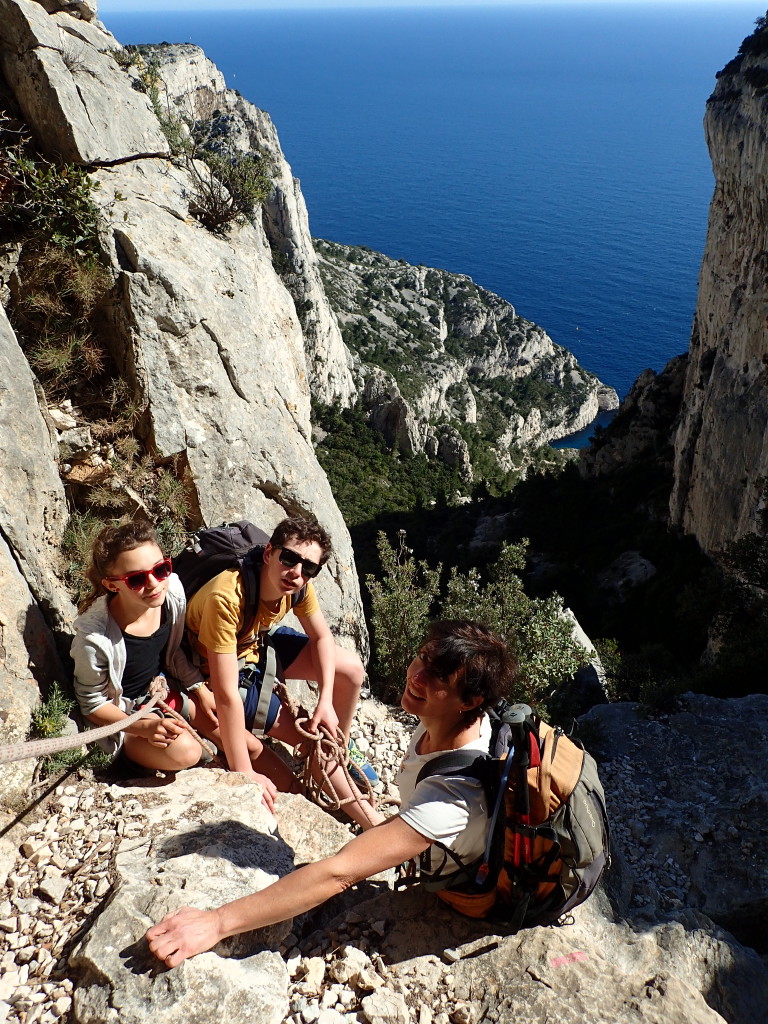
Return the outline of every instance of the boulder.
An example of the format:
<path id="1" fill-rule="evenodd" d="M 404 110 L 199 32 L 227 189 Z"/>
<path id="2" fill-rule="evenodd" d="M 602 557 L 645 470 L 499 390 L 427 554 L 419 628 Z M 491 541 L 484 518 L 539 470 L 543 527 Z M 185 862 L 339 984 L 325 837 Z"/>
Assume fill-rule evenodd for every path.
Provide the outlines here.
<path id="1" fill-rule="evenodd" d="M 169 155 L 169 147 L 147 95 L 132 87 L 132 79 L 121 70 L 110 52 L 120 48 L 114 37 L 96 24 L 90 23 L 58 9 L 68 5 L 50 4 L 58 12 L 49 14 L 44 7 L 32 0 L 0 0 L 0 67 L 38 144 L 43 151 L 66 161 L 81 164 L 110 163 L 149 154 Z"/>
<path id="2" fill-rule="evenodd" d="M 301 797 L 280 796 L 277 809 L 281 826 L 260 802 L 261 789 L 243 776 L 212 769 L 193 769 L 180 774 L 170 786 L 154 779 L 114 787 L 115 799 L 134 798 L 144 806 L 143 835 L 123 840 L 116 859 L 116 893 L 69 963 L 80 979 L 74 1001 L 74 1019 L 81 1024 L 141 1024 L 149 1015 L 160 1024 L 224 1018 L 234 1024 L 282 1021 L 288 1012 L 288 973 L 281 955 L 271 950 L 291 932 L 291 921 L 233 938 L 170 973 L 147 970 L 154 961 L 142 937 L 151 923 L 184 904 L 205 909 L 259 890 L 294 868 L 294 842 L 302 859 L 316 859 L 337 850 L 350 836 L 346 828 Z"/>

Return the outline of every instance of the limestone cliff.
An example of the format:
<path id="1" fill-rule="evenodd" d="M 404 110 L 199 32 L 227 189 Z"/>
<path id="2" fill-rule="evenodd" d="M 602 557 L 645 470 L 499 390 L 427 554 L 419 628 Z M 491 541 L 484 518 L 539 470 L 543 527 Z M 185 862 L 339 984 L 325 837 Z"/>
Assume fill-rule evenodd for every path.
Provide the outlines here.
<path id="1" fill-rule="evenodd" d="M 765 329 L 768 294 L 766 227 L 768 216 L 768 33 L 761 24 L 754 35 L 745 40 L 738 56 L 723 69 L 706 107 L 705 130 L 716 180 L 700 277 L 698 301 L 676 443 L 675 482 L 670 505 L 672 521 L 695 535 L 706 551 L 715 552 L 749 533 L 766 534 L 768 459 L 768 334 Z"/>
<path id="2" fill-rule="evenodd" d="M 284 283 L 288 286 L 298 313 L 304 337 L 310 389 L 316 399 L 325 403 L 349 404 L 356 394 L 351 374 L 351 358 L 343 342 L 337 320 L 330 308 L 318 271 L 318 262 L 310 235 L 306 205 L 300 187 L 283 155 L 275 128 L 268 114 L 226 86 L 222 74 L 199 47 L 190 44 L 170 45 L 140 46 L 141 53 L 153 62 L 162 78 L 161 101 L 183 118 L 205 128 L 210 139 L 227 139 L 227 144 L 242 152 L 260 151 L 269 157 L 273 190 L 263 205 L 263 228 Z"/>
<path id="3" fill-rule="evenodd" d="M 477 286 L 469 277 L 395 260 L 368 249 L 317 240 L 316 245 L 327 294 L 341 324 L 344 338 L 358 361 L 357 373 L 365 406 L 370 410 L 371 422 L 406 454 L 424 451 L 456 465 L 457 425 L 471 425 L 476 434 L 491 443 L 502 466 L 509 461 L 510 445 L 541 444 L 588 426 L 600 410 L 617 408 L 617 394 L 578 364 L 573 354 L 554 344 L 541 327 L 519 316 L 507 301 Z"/>
<path id="4" fill-rule="evenodd" d="M 41 4 L 27 0 L 0 0 L 0 59 L 4 141 L 15 155 L 0 165 L 3 202 L 18 202 L 21 176 L 27 183 L 53 163 L 19 172 L 14 146 L 28 134 L 41 154 L 88 170 L 98 211 L 99 295 L 91 321 L 98 326 L 99 341 L 89 340 L 95 386 L 63 375 L 55 394 L 44 396 L 26 360 L 44 339 L 28 332 L 23 349 L 4 315 L 0 332 L 5 384 L 0 392 L 0 542 L 4 577 L 13 582 L 0 610 L 2 690 L 20 691 L 13 679 L 29 679 L 31 698 L 18 716 L 2 698 L 3 739 L 17 739 L 25 733 L 39 684 L 66 677 L 54 657 L 51 628 L 62 634 L 62 650 L 74 610 L 55 572 L 71 502 L 85 511 L 94 506 L 97 483 L 108 515 L 147 506 L 138 477 L 126 477 L 116 445 L 102 441 L 105 420 L 95 421 L 92 402 L 105 404 L 132 429 L 143 452 L 140 472 L 156 481 L 172 470 L 182 484 L 192 523 L 247 517 L 269 528 L 287 513 L 315 513 L 334 537 L 335 554 L 318 584 L 322 604 L 337 635 L 365 651 L 367 638 L 349 535 L 311 445 L 310 387 L 329 401 L 347 402 L 352 389 L 347 354 L 317 275 L 304 206 L 268 117 L 225 89 L 221 76 L 198 50 L 177 52 L 164 68 L 169 91 L 153 98 L 117 41 L 96 20 L 89 4 Z M 198 164 L 171 157 L 167 128 L 158 116 L 178 104 L 196 116 L 213 118 L 214 110 L 237 125 L 245 146 L 267 153 L 274 186 L 263 218 L 232 223 L 226 231 L 211 232 L 190 214 Z M 46 296 L 31 291 L 30 277 L 51 255 L 50 238 L 11 231 L 4 216 L 0 278 L 4 305 L 17 319 Z M 315 311 L 314 330 L 298 321 L 296 301 L 275 268 L 275 251 L 287 254 Z M 54 275 L 48 287 L 56 296 L 69 288 L 68 278 Z M 83 242 L 70 236 L 66 242 L 73 260 Z M 81 179 L 72 173 L 72 196 L 81 199 Z M 86 342 L 72 333 L 73 351 Z"/>

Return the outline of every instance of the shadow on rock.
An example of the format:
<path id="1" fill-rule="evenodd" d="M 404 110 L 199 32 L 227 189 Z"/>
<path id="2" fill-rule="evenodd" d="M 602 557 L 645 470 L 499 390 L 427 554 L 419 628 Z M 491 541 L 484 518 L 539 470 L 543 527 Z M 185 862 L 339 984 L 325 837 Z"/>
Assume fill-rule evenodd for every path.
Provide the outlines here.
<path id="1" fill-rule="evenodd" d="M 226 820 L 198 826 L 185 832 L 164 837 L 155 845 L 155 854 L 160 864 L 185 857 L 194 856 L 227 861 L 237 868 L 258 868 L 281 876 L 293 870 L 294 850 L 278 835 L 265 834 L 241 822 L 234 820 Z"/>

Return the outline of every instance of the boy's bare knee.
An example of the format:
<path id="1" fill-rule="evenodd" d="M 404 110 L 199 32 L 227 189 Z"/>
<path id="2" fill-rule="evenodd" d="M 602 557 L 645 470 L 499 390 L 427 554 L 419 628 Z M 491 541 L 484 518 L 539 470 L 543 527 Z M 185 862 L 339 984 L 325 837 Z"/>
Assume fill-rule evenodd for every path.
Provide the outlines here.
<path id="1" fill-rule="evenodd" d="M 349 687 L 357 691 L 361 690 L 365 677 L 365 669 L 359 656 L 354 652 L 341 648 L 337 648 L 337 652 L 343 649 L 343 657 L 337 660 L 337 671 L 344 679 Z"/>

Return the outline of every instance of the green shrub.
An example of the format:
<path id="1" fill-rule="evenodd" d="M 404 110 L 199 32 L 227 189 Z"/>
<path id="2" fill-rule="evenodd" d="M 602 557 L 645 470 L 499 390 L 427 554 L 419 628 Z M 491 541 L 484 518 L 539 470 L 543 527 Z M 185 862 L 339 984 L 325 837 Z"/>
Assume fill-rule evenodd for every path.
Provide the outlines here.
<path id="1" fill-rule="evenodd" d="M 51 739 L 61 736 L 69 718 L 75 708 L 75 701 L 66 695 L 58 682 L 54 682 L 46 700 L 40 703 L 33 713 L 30 734 L 31 738 Z M 82 745 L 78 745 L 73 748 L 42 757 L 38 763 L 38 774 L 44 779 L 69 769 L 84 761 Z"/>
<path id="2" fill-rule="evenodd" d="M 47 699 L 39 704 L 32 714 L 32 735 L 37 738 L 51 738 L 60 736 L 76 703 L 63 692 L 58 682 L 54 682 Z"/>
<path id="3" fill-rule="evenodd" d="M 90 590 L 90 584 L 86 576 L 86 572 L 94 539 L 104 524 L 103 520 L 91 512 L 74 511 L 70 517 L 62 539 L 61 552 L 63 565 L 61 574 L 71 593 L 75 604 L 79 604 Z"/>
<path id="4" fill-rule="evenodd" d="M 194 183 L 189 197 L 190 213 L 212 232 L 219 233 L 226 231 L 231 225 L 253 219 L 258 206 L 268 198 L 273 187 L 269 174 L 269 161 L 261 155 L 201 150 L 196 154 L 201 160 L 188 160 L 188 167 Z"/>
<path id="5" fill-rule="evenodd" d="M 99 183 L 93 181 L 83 167 L 53 162 L 33 151 L 28 136 L 9 130 L 7 118 L 0 112 L 0 136 L 5 148 L 0 155 L 0 216 L 3 240 L 14 239 L 20 236 L 37 236 L 50 245 L 74 252 L 83 256 L 97 257 L 99 253 L 98 234 L 98 211 L 90 196 Z"/>
<path id="6" fill-rule="evenodd" d="M 50 401 L 79 391 L 84 380 L 95 381 L 102 376 L 110 358 L 95 328 L 95 312 L 113 284 L 111 277 L 95 256 L 53 244 L 29 244 L 20 259 L 23 276 L 23 288 L 9 310 L 12 323 L 29 361 L 39 378 Z"/>
<path id="7" fill-rule="evenodd" d="M 477 569 L 472 568 L 463 574 L 454 568 L 449 577 L 446 596 L 441 607 L 441 616 L 445 618 L 472 618 L 487 625 L 511 644 L 519 663 L 518 685 L 515 698 L 542 707 L 552 689 L 577 671 L 588 659 L 583 649 L 573 638 L 570 622 L 563 616 L 563 603 L 558 594 L 543 598 L 529 598 L 525 593 L 520 575 L 524 568 L 528 541 L 516 544 L 505 544 L 489 570 L 487 581 L 482 579 Z"/>
<path id="8" fill-rule="evenodd" d="M 441 566 L 433 570 L 424 562 L 416 562 L 405 544 L 405 531 L 399 531 L 399 541 L 396 551 L 389 543 L 384 533 L 379 533 L 377 545 L 382 567 L 381 579 L 368 575 L 365 580 L 371 597 L 373 615 L 374 672 L 380 697 L 388 701 L 397 702 L 401 693 L 407 668 L 423 638 L 438 588 Z"/>
<path id="9" fill-rule="evenodd" d="M 381 561 L 381 575 L 365 577 L 372 605 L 373 678 L 382 699 L 394 700 L 401 694 L 406 669 L 425 633 L 428 622 L 434 612 L 441 618 L 466 618 L 482 622 L 507 640 L 519 661 L 520 671 L 516 692 L 510 696 L 542 708 L 552 690 L 587 661 L 587 654 L 573 638 L 569 621 L 562 616 L 563 603 L 557 595 L 531 599 L 525 594 L 520 575 L 525 563 L 526 543 L 504 546 L 485 581 L 474 567 L 464 573 L 452 568 L 443 594 L 439 581 L 443 566 L 431 569 L 426 562 L 416 562 L 405 544 L 405 532 L 401 530 L 396 551 L 381 533 L 377 545 Z"/>

